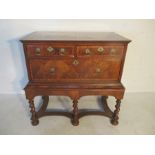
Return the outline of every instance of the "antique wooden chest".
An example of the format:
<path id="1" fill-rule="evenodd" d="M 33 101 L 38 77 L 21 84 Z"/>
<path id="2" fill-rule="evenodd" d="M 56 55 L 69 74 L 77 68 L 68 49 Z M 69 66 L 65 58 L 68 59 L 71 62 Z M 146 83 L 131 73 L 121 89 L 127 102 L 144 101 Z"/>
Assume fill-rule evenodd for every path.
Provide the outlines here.
<path id="1" fill-rule="evenodd" d="M 128 44 L 131 41 L 115 33 L 111 32 L 44 32 L 35 32 L 21 39 L 22 43 L 23 43 L 26 62 L 28 73 L 29 81 L 25 89 L 26 97 L 29 101 L 29 103 L 32 115 L 31 119 L 32 121 L 32 125 L 36 125 L 39 123 L 38 118 L 48 115 L 60 115 L 70 117 L 73 125 L 79 125 L 79 118 L 86 115 L 97 114 L 106 116 L 110 118 L 113 125 L 118 124 L 118 115 L 120 108 L 120 102 L 123 97 L 125 89 L 121 82 L 122 73 Z M 60 110 L 60 111 L 46 111 L 50 95 L 56 95 L 69 96 L 73 101 L 73 111 L 69 112 Z M 102 96 L 103 105 L 104 109 L 100 111 L 87 109 L 78 109 L 78 99 L 83 96 L 87 96 L 90 95 L 97 95 Z M 107 104 L 106 100 L 108 96 L 114 96 L 116 99 L 116 104 L 114 112 L 111 111 Z M 34 96 L 42 96 L 43 103 L 39 111 L 35 111 L 34 100 Z"/>

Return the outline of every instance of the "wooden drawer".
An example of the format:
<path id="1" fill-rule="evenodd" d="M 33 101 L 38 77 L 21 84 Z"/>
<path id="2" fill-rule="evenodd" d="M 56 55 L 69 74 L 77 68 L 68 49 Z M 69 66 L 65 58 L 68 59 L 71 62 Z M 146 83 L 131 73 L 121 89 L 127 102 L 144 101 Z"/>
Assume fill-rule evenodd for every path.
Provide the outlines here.
<path id="1" fill-rule="evenodd" d="M 73 60 L 74 59 L 68 59 L 64 60 L 62 59 L 48 60 L 50 59 L 46 60 L 31 59 L 30 62 L 30 67 L 31 77 L 33 80 L 50 81 L 61 79 L 71 79 L 78 78 L 78 74 L 75 69 L 73 65 L 72 66 Z"/>
<path id="2" fill-rule="evenodd" d="M 79 57 L 88 56 L 86 57 L 91 56 L 117 56 L 121 57 L 122 56 L 124 47 L 122 46 L 104 46 L 106 45 L 102 46 L 103 45 L 99 46 L 78 46 L 77 49 L 77 54 Z"/>
<path id="3" fill-rule="evenodd" d="M 38 57 L 45 56 L 46 58 L 46 56 L 50 57 L 48 56 L 55 57 L 66 57 L 64 56 L 74 57 L 74 46 L 57 45 L 52 44 L 31 44 L 26 46 L 26 50 L 28 57 Z"/>
<path id="4" fill-rule="evenodd" d="M 66 80 L 70 81 L 71 80 L 75 81 L 90 80 L 118 80 L 120 69 L 120 65 L 121 63 L 120 59 L 109 58 L 109 59 L 100 58 L 96 59 L 88 58 L 83 58 L 75 59 L 69 58 L 71 59 L 57 59 L 49 60 L 44 59 L 44 60 L 31 59 L 29 65 L 30 63 L 30 68 L 31 76 L 32 80 L 45 81 L 61 81 Z"/>
<path id="5" fill-rule="evenodd" d="M 112 58 L 107 58 L 99 57 L 97 58 L 84 58 L 79 59 L 78 72 L 79 74 L 80 72 L 80 77 L 81 79 L 102 80 L 118 80 L 119 76 L 120 68 L 121 64 L 121 60 L 120 59 Z"/>

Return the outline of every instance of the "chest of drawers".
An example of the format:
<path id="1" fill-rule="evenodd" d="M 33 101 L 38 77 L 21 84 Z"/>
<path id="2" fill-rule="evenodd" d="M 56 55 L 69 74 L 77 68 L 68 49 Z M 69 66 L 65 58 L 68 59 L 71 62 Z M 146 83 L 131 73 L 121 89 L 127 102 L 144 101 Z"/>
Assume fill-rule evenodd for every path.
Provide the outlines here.
<path id="1" fill-rule="evenodd" d="M 28 72 L 29 81 L 25 89 L 26 98 L 28 99 L 32 115 L 31 119 L 32 121 L 32 125 L 37 125 L 40 117 L 48 115 L 60 115 L 70 117 L 73 125 L 79 125 L 79 118 L 86 115 L 97 114 L 106 116 L 110 118 L 113 125 L 118 124 L 118 112 L 119 114 L 121 100 L 123 97 L 125 89 L 121 82 L 121 78 L 126 54 L 127 46 L 130 40 L 123 37 L 117 34 L 110 32 L 35 32 L 21 39 L 23 44 L 26 61 L 27 68 Z M 73 111 L 69 112 L 65 111 L 59 111 L 47 110 L 46 111 L 50 95 L 56 95 L 69 96 L 73 101 Z M 81 96 L 96 95 L 102 96 L 103 105 L 104 109 L 100 111 L 87 109 L 78 109 L 78 101 Z M 113 113 L 107 105 L 107 96 L 114 96 L 116 99 L 116 108 Z M 42 96 L 43 103 L 39 111 L 35 111 L 34 98 L 37 96 Z"/>

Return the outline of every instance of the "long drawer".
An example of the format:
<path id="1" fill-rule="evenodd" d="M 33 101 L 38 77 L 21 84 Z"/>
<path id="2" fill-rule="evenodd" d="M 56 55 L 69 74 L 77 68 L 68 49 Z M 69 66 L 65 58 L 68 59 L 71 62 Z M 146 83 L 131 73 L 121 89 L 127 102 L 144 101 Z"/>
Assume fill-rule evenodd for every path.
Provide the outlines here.
<path id="1" fill-rule="evenodd" d="M 78 58 L 58 59 L 31 59 L 29 60 L 30 74 L 32 80 L 35 81 L 41 81 L 45 82 L 56 81 L 72 81 L 91 80 L 118 80 L 120 69 L 121 63 L 121 59 L 112 57 L 106 58 L 101 57 L 95 58 L 89 57 L 91 58 L 85 57 L 80 58 L 76 57 Z"/>

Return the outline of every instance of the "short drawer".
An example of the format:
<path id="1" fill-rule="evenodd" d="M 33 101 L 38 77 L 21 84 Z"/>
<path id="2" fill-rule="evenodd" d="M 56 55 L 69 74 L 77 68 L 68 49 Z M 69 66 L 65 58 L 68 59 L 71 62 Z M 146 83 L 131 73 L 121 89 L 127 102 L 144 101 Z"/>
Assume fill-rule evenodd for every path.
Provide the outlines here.
<path id="1" fill-rule="evenodd" d="M 122 46 L 78 46 L 77 49 L 77 54 L 80 58 L 81 55 L 82 57 L 85 56 L 122 56 L 124 47 Z"/>
<path id="2" fill-rule="evenodd" d="M 27 45 L 26 48 L 26 52 L 29 58 L 30 57 L 37 57 L 46 56 L 44 57 L 48 56 L 49 58 L 49 56 L 56 57 L 63 57 L 67 56 L 74 57 L 74 46 L 69 46 L 61 45 L 61 46 L 50 44 L 29 44 L 31 45 Z"/>

